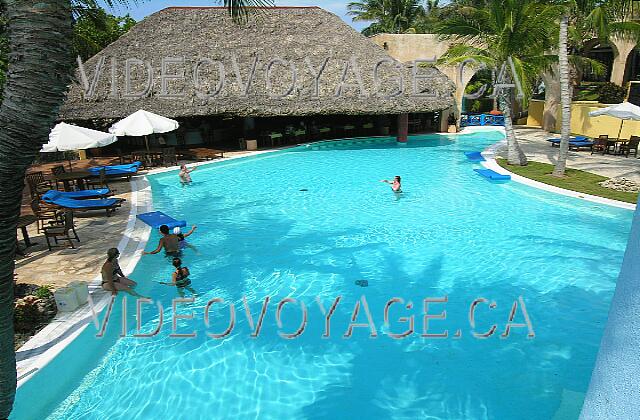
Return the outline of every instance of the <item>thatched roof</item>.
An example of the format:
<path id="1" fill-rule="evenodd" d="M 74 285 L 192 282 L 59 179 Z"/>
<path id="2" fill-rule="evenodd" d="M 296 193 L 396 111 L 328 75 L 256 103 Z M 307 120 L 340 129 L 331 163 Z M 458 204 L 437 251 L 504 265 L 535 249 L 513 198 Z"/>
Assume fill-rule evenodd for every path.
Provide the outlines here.
<path id="1" fill-rule="evenodd" d="M 62 119 L 80 120 L 121 118 L 139 109 L 143 109 L 169 117 L 195 116 L 199 115 L 262 116 L 329 114 L 396 114 L 408 112 L 427 112 L 446 108 L 452 105 L 453 82 L 433 67 L 419 67 L 419 74 L 428 76 L 430 80 L 419 80 L 417 92 L 429 92 L 433 97 L 413 97 L 412 69 L 395 61 L 381 48 L 346 24 L 338 16 L 316 7 L 273 7 L 251 14 L 247 23 L 239 26 L 232 21 L 223 7 L 171 7 L 150 15 L 100 53 L 85 63 L 86 75 L 89 82 L 93 79 L 97 63 L 104 57 L 104 64 L 92 98 L 85 97 L 79 74 L 60 113 Z M 137 59 L 149 62 L 153 72 L 152 90 L 143 98 L 125 98 L 125 61 L 129 59 Z M 184 79 L 166 81 L 168 94 L 184 94 L 178 98 L 162 98 L 161 70 L 163 57 L 184 60 L 167 64 L 165 74 L 178 74 L 184 70 Z M 219 65 L 204 60 L 199 67 L 199 90 L 194 86 L 194 69 L 202 58 L 221 62 L 224 67 L 225 83 L 217 95 L 205 98 L 195 92 L 214 93 L 220 80 Z M 142 65 L 132 65 L 130 93 L 144 91 L 146 77 Z M 269 96 L 287 93 L 292 82 L 292 69 L 277 62 L 271 66 L 270 90 L 267 86 L 267 63 L 273 59 L 283 59 L 295 66 L 297 83 L 289 95 L 279 98 Z M 357 86 L 355 72 L 349 63 L 345 81 L 357 87 L 344 87 L 339 98 L 335 96 L 337 87 L 341 84 L 347 62 L 352 63 L 354 58 L 361 76 L 364 96 Z M 242 92 L 233 63 L 235 55 L 243 84 L 247 81 L 257 55 L 258 59 L 254 78 L 245 97 Z M 330 58 L 318 81 L 319 90 L 317 98 L 313 95 L 314 78 L 307 62 L 318 72 L 326 58 Z M 404 93 L 390 98 L 381 96 L 398 90 L 398 74 L 404 77 Z M 379 85 L 374 84 L 374 65 L 384 59 L 393 61 L 379 66 Z M 112 89 L 112 61 L 116 63 L 116 90 Z M 376 95 L 374 86 L 381 86 Z"/>

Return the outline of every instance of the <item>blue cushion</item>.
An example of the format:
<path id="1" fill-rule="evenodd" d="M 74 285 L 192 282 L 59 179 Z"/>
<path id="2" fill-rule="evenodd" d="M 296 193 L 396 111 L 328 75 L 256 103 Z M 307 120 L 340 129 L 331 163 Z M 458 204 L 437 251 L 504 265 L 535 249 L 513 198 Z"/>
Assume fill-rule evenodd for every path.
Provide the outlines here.
<path id="1" fill-rule="evenodd" d="M 183 220 L 179 221 L 159 211 L 145 213 L 137 215 L 138 218 L 148 225 L 156 229 L 163 225 L 167 225 L 171 230 L 175 227 L 182 227 L 186 226 L 186 221 Z"/>
<path id="2" fill-rule="evenodd" d="M 511 179 L 510 175 L 506 175 L 500 174 L 492 170 L 488 169 L 474 169 L 474 171 L 478 173 L 480 175 L 488 179 L 495 180 L 509 180 Z"/>

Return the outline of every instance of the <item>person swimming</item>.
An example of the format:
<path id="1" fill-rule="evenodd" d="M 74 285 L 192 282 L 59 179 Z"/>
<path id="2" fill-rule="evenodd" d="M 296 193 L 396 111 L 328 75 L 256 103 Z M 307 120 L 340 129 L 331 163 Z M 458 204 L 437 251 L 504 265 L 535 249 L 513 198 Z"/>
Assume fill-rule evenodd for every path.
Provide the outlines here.
<path id="1" fill-rule="evenodd" d="M 191 168 L 193 169 L 188 169 L 185 163 L 180 166 L 180 170 L 179 175 L 180 181 L 183 186 L 186 185 L 190 184 L 192 181 L 190 174 L 192 172 L 197 168 L 195 167 Z"/>
<path id="2" fill-rule="evenodd" d="M 178 249 L 181 250 L 185 248 L 186 247 L 195 248 L 187 242 L 185 238 L 189 237 L 197 228 L 197 227 L 198 226 L 194 225 L 192 227 L 187 233 L 183 234 L 180 227 L 175 227 L 173 230 L 173 234 L 177 236 L 179 240 L 178 245 Z"/>
<path id="3" fill-rule="evenodd" d="M 159 230 L 162 236 L 159 241 L 157 248 L 155 250 L 148 252 L 144 251 L 142 255 L 156 254 L 164 248 L 166 254 L 170 256 L 177 256 L 180 252 L 179 243 L 179 239 L 177 235 L 169 233 L 169 227 L 166 225 L 161 225 Z"/>
<path id="4" fill-rule="evenodd" d="M 161 284 L 176 286 L 178 292 L 181 297 L 184 297 L 184 289 L 188 290 L 191 294 L 196 295 L 196 291 L 191 287 L 191 281 L 189 278 L 190 272 L 188 267 L 182 267 L 182 262 L 180 258 L 176 257 L 177 258 L 173 258 L 172 264 L 176 269 L 172 274 L 172 282 L 158 282 Z"/>
<path id="5" fill-rule="evenodd" d="M 382 180 L 380 181 L 391 185 L 392 190 L 396 193 L 402 193 L 401 182 L 401 177 L 399 176 L 395 176 L 393 180 Z"/>

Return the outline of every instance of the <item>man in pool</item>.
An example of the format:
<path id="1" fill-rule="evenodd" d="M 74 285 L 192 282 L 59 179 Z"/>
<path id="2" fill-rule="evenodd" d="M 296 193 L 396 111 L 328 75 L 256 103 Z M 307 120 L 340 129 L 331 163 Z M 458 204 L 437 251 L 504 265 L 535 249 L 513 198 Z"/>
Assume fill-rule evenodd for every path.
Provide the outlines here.
<path id="1" fill-rule="evenodd" d="M 190 184 L 192 181 L 190 174 L 192 172 L 197 168 L 195 167 L 191 168 L 193 169 L 188 169 L 186 165 L 187 164 L 182 164 L 180 168 L 179 176 L 181 184 L 184 186 Z"/>
<path id="2" fill-rule="evenodd" d="M 380 181 L 391 185 L 392 190 L 396 193 L 400 193 L 402 192 L 401 185 L 401 177 L 399 176 L 395 176 L 393 180 L 382 180 Z"/>
<path id="3" fill-rule="evenodd" d="M 170 233 L 168 225 L 162 225 L 159 229 L 162 236 L 159 241 L 158 245 L 156 249 L 150 252 L 143 252 L 143 255 L 156 254 L 164 248 L 166 255 L 171 256 L 178 256 L 180 252 L 179 244 L 180 240 L 178 236 Z"/>

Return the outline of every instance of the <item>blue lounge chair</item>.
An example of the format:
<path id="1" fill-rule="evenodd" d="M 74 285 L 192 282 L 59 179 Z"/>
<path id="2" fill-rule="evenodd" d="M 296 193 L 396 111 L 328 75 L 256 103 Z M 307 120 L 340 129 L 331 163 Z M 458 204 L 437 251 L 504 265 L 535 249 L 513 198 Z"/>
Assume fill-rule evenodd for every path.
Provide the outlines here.
<path id="1" fill-rule="evenodd" d="M 583 136 L 576 136 L 570 138 L 569 141 L 570 145 L 572 143 L 590 141 L 589 137 Z M 559 145 L 562 139 L 558 138 L 550 138 L 546 141 L 550 142 L 552 146 Z"/>
<path id="2" fill-rule="evenodd" d="M 105 198 L 110 195 L 112 195 L 112 191 L 108 188 L 100 188 L 94 189 L 82 190 L 67 192 L 52 190 L 47 191 L 44 195 L 48 194 L 51 192 L 58 192 L 60 197 L 65 198 L 80 200 L 91 199 L 96 199 Z"/>
<path id="3" fill-rule="evenodd" d="M 506 175 L 500 174 L 492 170 L 488 169 L 474 169 L 475 172 L 484 177 L 491 180 L 509 180 L 511 179 L 510 175 Z"/>
<path id="4" fill-rule="evenodd" d="M 88 168 L 88 170 L 91 174 L 95 176 L 99 176 L 101 170 L 104 169 L 105 171 L 105 175 L 113 177 L 122 176 L 129 177 L 136 174 L 138 170 L 142 163 L 138 161 L 130 164 L 116 165 L 104 166 L 100 166 Z"/>
<path id="5" fill-rule="evenodd" d="M 61 192 L 53 190 L 50 190 L 42 196 L 42 201 L 48 204 L 55 205 L 59 207 L 78 211 L 95 210 L 106 210 L 108 215 L 110 211 L 115 211 L 116 208 L 120 206 L 123 200 L 118 198 L 96 199 L 90 199 L 80 200 L 63 196 Z"/>
<path id="6" fill-rule="evenodd" d="M 481 152 L 475 151 L 473 152 L 466 152 L 464 153 L 468 160 L 472 162 L 478 162 L 485 161 L 484 157 L 482 156 Z"/>

